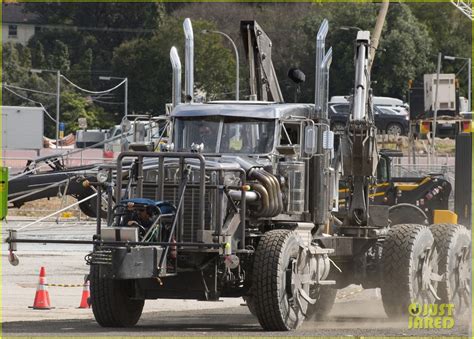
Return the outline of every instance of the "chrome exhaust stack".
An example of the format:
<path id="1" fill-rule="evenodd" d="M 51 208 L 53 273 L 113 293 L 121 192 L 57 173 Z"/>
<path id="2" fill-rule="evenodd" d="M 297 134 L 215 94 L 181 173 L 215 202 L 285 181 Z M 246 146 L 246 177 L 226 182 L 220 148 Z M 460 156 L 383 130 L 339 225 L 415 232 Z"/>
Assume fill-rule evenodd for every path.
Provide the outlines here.
<path id="1" fill-rule="evenodd" d="M 185 35 L 185 97 L 186 95 L 185 101 L 193 103 L 194 85 L 194 37 L 192 25 L 190 18 L 186 18 L 183 23 L 183 27 Z"/>
<path id="2" fill-rule="evenodd" d="M 322 114 L 323 118 L 327 118 L 328 107 L 329 95 L 329 73 L 332 60 L 333 51 L 331 47 L 325 55 L 321 64 L 322 75 L 321 79 L 323 83 L 322 88 L 322 99 L 321 104 Z"/>
<path id="3" fill-rule="evenodd" d="M 170 59 L 173 71 L 172 92 L 172 105 L 174 109 L 177 105 L 181 103 L 181 79 L 182 81 L 181 63 L 176 47 L 173 46 L 170 51 Z"/>
<path id="4" fill-rule="evenodd" d="M 324 19 L 319 29 L 316 40 L 316 46 L 315 79 L 315 118 L 321 117 L 323 109 L 324 82 L 325 82 L 322 72 L 322 63 L 324 58 L 325 52 L 325 40 L 329 29 L 328 20 Z"/>

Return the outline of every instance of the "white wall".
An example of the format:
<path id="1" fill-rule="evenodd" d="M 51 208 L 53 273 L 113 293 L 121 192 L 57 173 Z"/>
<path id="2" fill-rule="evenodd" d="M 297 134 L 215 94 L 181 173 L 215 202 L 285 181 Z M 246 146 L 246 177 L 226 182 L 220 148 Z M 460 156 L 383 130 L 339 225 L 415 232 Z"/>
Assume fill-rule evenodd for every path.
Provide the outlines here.
<path id="1" fill-rule="evenodd" d="M 8 42 L 13 42 L 20 43 L 24 45 L 26 45 L 29 40 L 35 33 L 35 26 L 33 25 L 19 24 L 14 24 L 17 25 L 17 37 L 15 38 L 9 37 L 9 24 L 7 23 L 2 23 L 2 39 L 3 43 Z"/>

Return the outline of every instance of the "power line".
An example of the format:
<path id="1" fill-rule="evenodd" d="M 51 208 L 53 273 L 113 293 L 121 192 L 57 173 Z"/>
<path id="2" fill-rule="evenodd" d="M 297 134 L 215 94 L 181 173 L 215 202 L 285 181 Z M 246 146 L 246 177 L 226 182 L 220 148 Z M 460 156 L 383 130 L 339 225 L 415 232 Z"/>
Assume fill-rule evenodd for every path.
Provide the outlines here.
<path id="1" fill-rule="evenodd" d="M 122 105 L 125 103 L 123 102 L 110 102 L 99 100 L 92 98 L 91 97 L 92 101 L 104 104 L 117 105 Z"/>
<path id="2" fill-rule="evenodd" d="M 46 109 L 41 102 L 36 101 L 23 96 L 15 92 L 7 87 L 2 85 L 2 89 L 3 88 L 15 95 L 23 99 L 31 102 L 40 105 L 46 115 L 53 121 L 55 121 L 54 117 L 53 119 L 52 117 Z"/>
<path id="3" fill-rule="evenodd" d="M 45 92 L 31 89 L 29 89 L 17 86 L 6 83 L 2 83 L 3 86 L 20 90 L 36 93 L 40 94 L 51 95 L 56 96 L 56 93 Z"/>
<path id="4" fill-rule="evenodd" d="M 93 91 L 87 90 L 77 85 L 63 75 L 61 75 L 61 77 L 74 87 L 79 90 L 90 94 L 99 94 L 108 93 L 118 88 L 127 81 L 126 80 L 126 79 L 121 82 L 117 85 L 116 86 L 104 91 Z"/>

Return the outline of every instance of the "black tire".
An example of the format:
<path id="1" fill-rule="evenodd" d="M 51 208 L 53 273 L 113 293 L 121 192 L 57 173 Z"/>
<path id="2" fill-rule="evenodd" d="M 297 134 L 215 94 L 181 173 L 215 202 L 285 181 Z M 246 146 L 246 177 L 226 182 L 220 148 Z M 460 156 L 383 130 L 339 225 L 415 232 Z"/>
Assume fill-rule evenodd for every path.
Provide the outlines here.
<path id="1" fill-rule="evenodd" d="M 404 135 L 405 132 L 403 126 L 398 123 L 389 123 L 386 128 L 386 133 L 390 135 Z"/>
<path id="2" fill-rule="evenodd" d="M 316 303 L 308 306 L 308 309 L 306 314 L 307 318 L 311 319 L 320 320 L 324 320 L 332 309 L 335 302 L 336 297 L 337 293 L 337 289 L 332 286 L 324 286 L 312 287 L 310 290 L 310 298 L 316 299 Z"/>
<path id="3" fill-rule="evenodd" d="M 97 196 L 90 199 L 79 204 L 79 207 L 82 212 L 87 216 L 92 218 L 96 218 L 97 216 L 97 212 L 96 208 L 98 199 L 97 200 Z M 100 214 L 102 219 L 106 219 L 107 217 L 107 211 L 103 208 L 101 208 L 101 212 Z M 78 197 L 78 201 L 85 199 L 86 197 L 90 195 L 90 194 L 86 195 L 82 195 Z"/>
<path id="4" fill-rule="evenodd" d="M 273 331 L 285 331 L 297 328 L 304 321 L 304 316 L 301 312 L 295 301 L 291 284 L 291 271 L 292 262 L 298 257 L 299 247 L 299 238 L 295 232 L 288 230 L 273 230 L 264 234 L 257 247 L 255 257 L 253 272 L 253 296 L 255 303 L 255 309 L 259 322 L 264 330 Z"/>
<path id="5" fill-rule="evenodd" d="M 92 308 L 94 316 L 98 324 L 103 327 L 130 327 L 136 325 L 141 316 L 144 305 L 144 300 L 132 299 L 129 296 L 133 286 L 134 280 L 115 280 L 106 278 L 101 275 L 101 265 L 91 265 L 90 277 L 91 299 Z"/>
<path id="6" fill-rule="evenodd" d="M 423 225 L 411 224 L 401 224 L 391 227 L 385 240 L 383 245 L 382 260 L 382 270 L 381 293 L 383 305 L 387 315 L 390 317 L 403 317 L 409 314 L 409 306 L 414 303 L 422 304 L 434 304 L 436 299 L 432 291 L 436 292 L 437 282 L 431 279 L 434 274 L 438 271 L 438 256 L 437 251 L 434 245 L 434 238 L 429 228 Z"/>
<path id="7" fill-rule="evenodd" d="M 471 283 L 471 265 L 470 261 L 471 255 L 471 237 L 470 233 L 464 226 L 455 224 L 437 224 L 431 226 L 431 230 L 434 236 L 439 255 L 439 274 L 444 276 L 444 280 L 438 283 L 438 295 L 441 299 L 438 303 L 447 304 L 453 304 L 455 314 L 460 315 L 470 309 L 471 299 L 470 289 Z"/>
<path id="8" fill-rule="evenodd" d="M 246 303 L 248 308 L 250 312 L 253 316 L 257 317 L 256 307 L 254 299 L 252 296 L 246 296 L 243 298 Z"/>

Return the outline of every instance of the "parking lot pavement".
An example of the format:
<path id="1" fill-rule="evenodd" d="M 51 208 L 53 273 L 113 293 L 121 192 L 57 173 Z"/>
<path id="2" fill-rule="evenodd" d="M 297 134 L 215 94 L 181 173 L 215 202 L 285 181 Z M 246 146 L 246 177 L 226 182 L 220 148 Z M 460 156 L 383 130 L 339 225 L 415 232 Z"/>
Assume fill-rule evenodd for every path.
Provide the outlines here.
<path id="1" fill-rule="evenodd" d="M 76 336 L 107 335 L 123 336 L 178 335 L 259 335 L 263 334 L 272 336 L 285 335 L 335 335 L 339 336 L 354 335 L 366 336 L 371 335 L 381 336 L 392 335 L 422 336 L 452 335 L 469 336 L 469 317 L 457 320 L 456 328 L 448 330 L 409 330 L 406 322 L 395 322 L 386 318 L 378 290 L 363 290 L 360 286 L 352 285 L 339 291 L 334 308 L 328 319 L 323 322 L 307 321 L 296 332 L 269 332 L 263 333 L 257 319 L 251 315 L 241 298 L 231 298 L 218 302 L 200 302 L 192 300 L 146 300 L 144 312 L 137 326 L 131 329 L 104 329 L 98 326 L 94 319 L 91 309 L 78 309 L 82 293 L 82 287 L 48 287 L 53 310 L 34 310 L 29 308 L 33 303 L 41 265 L 46 268 L 47 280 L 48 284 L 82 284 L 89 267 L 85 264 L 84 257 L 90 250 L 90 246 L 77 246 L 30 244 L 18 244 L 18 255 L 21 263 L 17 266 L 10 266 L 7 257 L 7 247 L 3 243 L 2 250 L 3 293 L 2 297 L 3 335 L 34 336 L 72 335 Z M 94 231 L 95 224 L 77 224 L 69 223 L 62 225 L 51 223 L 35 226 L 24 233 L 21 237 L 90 239 Z M 25 221 L 9 222 L 8 227 L 19 229 L 25 225 Z M 6 228 L 4 223 L 3 228 L 4 237 Z"/>
<path id="2" fill-rule="evenodd" d="M 38 282 L 40 266 L 44 266 L 46 270 L 46 276 L 48 284 L 58 284 L 79 285 L 83 284 L 85 275 L 89 273 L 89 268 L 86 264 L 84 258 L 91 250 L 91 245 L 68 245 L 18 244 L 17 254 L 21 263 L 17 266 L 11 266 L 8 261 L 8 255 L 7 244 L 2 243 L 3 311 L 3 322 L 20 321 L 35 321 L 47 319 L 55 320 L 64 319 L 93 319 L 92 311 L 88 309 L 78 309 L 82 294 L 82 287 L 48 287 L 53 310 L 34 310 L 28 307 L 32 306 Z M 72 221 L 65 223 L 44 222 L 25 229 L 19 232 L 18 237 L 26 238 L 90 240 L 95 230 L 95 223 L 77 223 Z M 219 302 L 197 302 L 190 300 L 172 300 L 148 301 L 145 306 L 144 312 L 153 312 L 157 311 L 207 309 L 239 306 L 244 301 L 232 298 Z M 7 228 L 20 229 L 31 221 L 23 218 L 15 218 L 8 223 L 2 225 L 2 232 L 5 239 Z"/>

